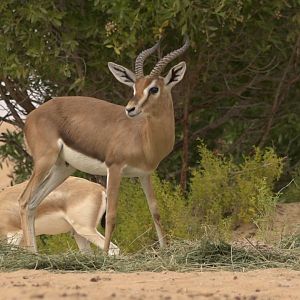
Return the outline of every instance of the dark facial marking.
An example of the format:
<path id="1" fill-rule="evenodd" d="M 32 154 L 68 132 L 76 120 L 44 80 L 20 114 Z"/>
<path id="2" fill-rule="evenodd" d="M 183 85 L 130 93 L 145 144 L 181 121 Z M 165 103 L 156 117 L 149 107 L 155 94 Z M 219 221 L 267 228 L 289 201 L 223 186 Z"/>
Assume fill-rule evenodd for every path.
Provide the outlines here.
<path id="1" fill-rule="evenodd" d="M 125 70 L 119 68 L 114 66 L 113 68 L 117 71 L 121 73 L 120 77 L 124 78 L 125 80 L 125 81 L 129 82 L 133 82 L 134 83 L 133 79 L 131 78 Z"/>
<path id="2" fill-rule="evenodd" d="M 177 80 L 178 76 L 179 76 L 178 73 L 181 69 L 182 70 L 183 67 L 181 67 L 177 69 L 172 69 L 171 73 L 172 72 L 170 79 L 167 84 L 167 85 L 176 80 Z"/>

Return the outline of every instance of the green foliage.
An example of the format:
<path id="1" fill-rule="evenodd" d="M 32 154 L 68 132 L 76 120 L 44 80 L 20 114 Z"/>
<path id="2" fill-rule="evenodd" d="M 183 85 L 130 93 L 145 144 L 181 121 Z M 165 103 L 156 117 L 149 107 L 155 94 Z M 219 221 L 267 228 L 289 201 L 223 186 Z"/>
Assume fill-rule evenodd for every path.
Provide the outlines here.
<path id="1" fill-rule="evenodd" d="M 187 215 L 186 206 L 187 202 L 179 186 L 168 181 L 159 179 L 160 178 L 156 175 L 152 177 L 154 189 L 158 202 L 159 210 L 161 215 L 161 219 L 162 225 L 167 235 L 172 238 L 181 238 L 183 239 L 188 237 L 187 228 L 187 219 L 189 216 Z"/>
<path id="2" fill-rule="evenodd" d="M 37 242 L 38 248 L 40 253 L 53 254 L 59 254 L 68 251 L 77 251 L 78 249 L 77 245 L 74 238 L 70 235 L 72 234 L 66 233 L 68 234 L 50 235 L 42 235 L 37 238 Z"/>
<path id="3" fill-rule="evenodd" d="M 114 61 L 132 68 L 135 55 L 162 37 L 161 55 L 182 44 L 182 35 L 188 32 L 192 46 L 183 59 L 188 63 L 186 78 L 179 98 L 174 92 L 177 127 L 177 141 L 182 141 L 182 99 L 190 97 L 189 114 L 190 145 L 195 145 L 196 138 L 204 136 L 210 148 L 221 148 L 221 153 L 228 152 L 237 157 L 250 151 L 252 146 L 260 143 L 269 119 L 275 117 L 264 145 L 275 146 L 279 153 L 290 158 L 293 165 L 299 160 L 300 134 L 299 78 L 298 39 L 300 31 L 300 4 L 298 0 L 276 1 L 207 0 L 155 1 L 106 0 L 72 1 L 34 1 L 2 0 L 0 4 L 0 41 L 1 81 L 13 83 L 10 91 L 9 84 L 1 88 L 14 98 L 18 97 L 14 90 L 25 91 L 17 102 L 29 101 L 41 103 L 53 96 L 70 95 L 76 94 L 97 97 L 123 104 L 131 97 L 132 91 L 118 83 L 108 71 L 107 62 Z M 179 146 L 170 157 L 160 165 L 160 175 L 178 174 L 181 161 Z M 197 164 L 197 147 L 190 147 L 190 167 Z M 145 61 L 145 71 L 149 70 L 158 59 L 154 55 Z"/>
<path id="4" fill-rule="evenodd" d="M 119 201 L 117 219 L 116 230 L 114 235 L 117 245 L 122 249 L 132 251 L 145 246 L 149 243 L 155 243 L 155 238 L 153 224 L 147 204 L 146 199 L 140 186 L 136 181 L 124 178 L 121 185 L 119 197 Z"/>
<path id="5" fill-rule="evenodd" d="M 256 148 L 253 156 L 246 156 L 241 164 L 235 164 L 232 158 L 227 158 L 222 155 L 217 155 L 210 151 L 202 143 L 199 147 L 199 152 L 201 159 L 199 166 L 193 170 L 192 175 L 189 198 L 189 210 L 193 217 L 191 222 L 192 234 L 196 236 L 203 233 L 203 225 L 217 227 L 221 235 L 228 233 L 228 229 L 232 229 L 242 223 L 256 222 L 266 215 L 274 208 L 277 198 L 273 192 L 273 187 L 275 180 L 279 178 L 283 165 L 282 158 L 277 157 L 273 149 L 266 149 L 264 152 Z"/>
<path id="6" fill-rule="evenodd" d="M 122 250 L 129 251 L 134 251 L 157 242 L 157 239 L 154 226 L 145 196 L 138 181 L 124 178 L 122 181 L 120 193 L 116 231 L 114 236 L 117 244 Z M 185 216 L 186 212 L 185 207 L 185 200 L 178 187 L 174 187 L 170 183 L 160 180 L 156 174 L 153 178 L 153 185 L 157 197 L 159 209 L 161 216 L 162 225 L 167 236 L 182 238 L 186 237 L 186 221 Z"/>
<path id="7" fill-rule="evenodd" d="M 293 178 L 292 179 L 288 184 L 286 188 L 283 188 L 283 190 L 280 196 L 281 196 L 279 201 L 288 203 L 293 202 L 300 202 L 300 168 L 299 168 L 295 170 L 292 175 Z"/>
<path id="8" fill-rule="evenodd" d="M 32 167 L 32 160 L 26 152 L 23 147 L 23 133 L 15 131 L 13 132 L 7 131 L 6 133 L 2 133 L 1 139 L 4 143 L 0 145 L 0 169 L 2 166 L 2 164 L 5 159 L 8 159 L 13 165 L 12 183 L 17 184 L 15 183 L 20 183 L 28 179 L 31 173 Z"/>

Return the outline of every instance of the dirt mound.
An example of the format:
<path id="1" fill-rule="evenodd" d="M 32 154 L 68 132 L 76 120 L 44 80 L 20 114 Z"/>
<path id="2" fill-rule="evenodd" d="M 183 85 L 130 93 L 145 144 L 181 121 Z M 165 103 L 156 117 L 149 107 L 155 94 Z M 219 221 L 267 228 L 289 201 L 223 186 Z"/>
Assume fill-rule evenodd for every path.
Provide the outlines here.
<path id="1" fill-rule="evenodd" d="M 266 223 L 267 224 L 262 224 L 261 228 L 253 224 L 244 224 L 242 225 L 234 231 L 233 236 L 234 240 L 239 241 L 245 239 L 249 239 L 253 241 L 259 240 L 263 240 L 267 242 L 275 243 L 281 241 L 281 240 L 291 236 L 300 234 L 300 202 L 296 202 L 294 203 L 283 203 L 277 204 L 275 212 Z"/>
<path id="2" fill-rule="evenodd" d="M 300 232 L 300 202 L 295 202 L 297 203 L 286 203 L 278 204 L 276 209 L 276 213 L 273 222 L 273 230 L 283 234 L 284 235 L 299 234 Z"/>

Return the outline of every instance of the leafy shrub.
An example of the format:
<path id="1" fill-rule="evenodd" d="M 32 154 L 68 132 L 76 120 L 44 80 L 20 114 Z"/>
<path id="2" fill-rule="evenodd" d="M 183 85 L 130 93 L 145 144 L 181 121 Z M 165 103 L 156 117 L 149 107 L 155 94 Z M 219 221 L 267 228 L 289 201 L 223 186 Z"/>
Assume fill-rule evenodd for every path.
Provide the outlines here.
<path id="1" fill-rule="evenodd" d="M 300 166 L 299 168 L 295 170 L 293 174 L 293 178 L 286 187 L 286 188 L 287 189 L 283 188 L 283 193 L 281 194 L 280 201 L 287 203 L 295 202 L 299 202 L 300 200 Z"/>
<path id="2" fill-rule="evenodd" d="M 71 250 L 77 250 L 78 248 L 74 238 L 68 233 L 64 233 L 66 234 L 52 235 L 42 235 L 37 238 L 37 243 L 39 251 L 39 252 L 49 254 L 58 254 Z"/>
<path id="3" fill-rule="evenodd" d="M 203 225 L 211 226 L 218 229 L 220 234 L 224 233 L 242 223 L 256 222 L 261 218 L 266 215 L 274 208 L 277 198 L 272 191 L 275 180 L 278 179 L 282 171 L 283 163 L 281 158 L 277 157 L 273 149 L 267 149 L 263 151 L 256 149 L 254 155 L 244 157 L 243 162 L 239 164 L 235 163 L 231 157 L 228 158 L 222 155 L 216 155 L 201 144 L 199 147 L 199 152 L 201 159 L 198 167 L 192 171 L 192 176 L 189 197 L 189 210 L 192 216 L 190 224 L 191 230 L 193 235 L 203 234 Z"/>
<path id="4" fill-rule="evenodd" d="M 188 225 L 187 219 L 188 217 L 186 208 L 187 202 L 179 186 L 165 180 L 160 180 L 158 176 L 154 175 L 152 178 L 153 181 L 155 194 L 158 202 L 162 225 L 167 235 L 174 238 L 187 238 L 187 223 Z"/>
<path id="5" fill-rule="evenodd" d="M 23 133 L 21 132 L 14 131 L 12 132 L 8 131 L 1 134 L 1 141 L 4 143 L 0 145 L 0 169 L 1 169 L 3 161 L 8 158 L 13 165 L 12 183 L 17 184 L 15 183 L 20 183 L 28 179 L 31 173 L 32 167 L 32 159 L 24 149 L 23 142 Z"/>
<path id="6" fill-rule="evenodd" d="M 123 178 L 120 190 L 117 217 L 116 231 L 115 231 L 114 235 L 116 243 L 120 248 L 128 251 L 132 251 L 138 248 L 141 248 L 146 245 L 155 241 L 155 237 L 150 214 L 144 194 L 138 182 L 132 179 Z"/>
<path id="7" fill-rule="evenodd" d="M 124 178 L 121 185 L 118 210 L 117 225 L 115 235 L 117 245 L 126 251 L 134 251 L 143 247 L 148 246 L 156 242 L 157 238 L 154 225 L 151 216 L 147 203 L 146 198 L 138 181 Z M 161 181 L 156 174 L 152 179 L 161 217 L 162 225 L 166 235 L 174 237 L 186 237 L 187 233 L 187 226 L 185 214 L 186 213 L 185 204 L 186 202 L 178 187 L 171 184 L 165 181 Z"/>

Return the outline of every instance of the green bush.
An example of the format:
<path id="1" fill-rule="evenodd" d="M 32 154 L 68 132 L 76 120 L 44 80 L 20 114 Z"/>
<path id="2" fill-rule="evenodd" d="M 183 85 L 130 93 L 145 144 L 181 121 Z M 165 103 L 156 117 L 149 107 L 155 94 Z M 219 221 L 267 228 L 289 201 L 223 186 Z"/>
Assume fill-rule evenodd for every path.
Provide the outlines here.
<path id="1" fill-rule="evenodd" d="M 282 171 L 283 164 L 282 159 L 278 157 L 272 149 L 267 149 L 263 151 L 256 149 L 254 155 L 244 157 L 243 162 L 239 164 L 235 163 L 231 157 L 228 158 L 222 155 L 216 155 L 201 144 L 199 147 L 199 152 L 201 159 L 198 167 L 192 171 L 192 176 L 189 197 L 189 211 L 192 216 L 190 223 L 191 232 L 193 236 L 198 236 L 203 234 L 203 229 L 212 228 L 217 228 L 217 232 L 222 235 L 242 223 L 256 222 L 266 215 L 274 209 L 277 197 L 273 192 L 273 186 L 276 179 L 278 179 Z"/>
<path id="2" fill-rule="evenodd" d="M 15 131 L 7 131 L 1 134 L 1 139 L 4 143 L 0 145 L 0 169 L 2 168 L 2 164 L 5 159 L 9 159 L 13 166 L 12 182 L 13 184 L 20 183 L 28 179 L 31 173 L 32 169 L 32 159 L 24 149 L 23 140 L 23 133 Z"/>
<path id="3" fill-rule="evenodd" d="M 151 217 L 144 194 L 138 182 L 133 179 L 124 178 L 121 185 L 119 199 L 116 229 L 114 236 L 116 243 L 122 250 L 131 251 L 144 246 L 154 241 L 155 237 L 152 224 Z"/>
<path id="4" fill-rule="evenodd" d="M 74 238 L 72 238 L 72 235 L 68 233 L 64 233 L 66 234 L 52 235 L 42 235 L 37 238 L 37 243 L 39 251 L 39 252 L 47 254 L 58 254 L 71 250 L 77 250 L 78 248 Z"/>
<path id="5" fill-rule="evenodd" d="M 164 229 L 166 234 L 172 238 L 188 238 L 187 228 L 188 224 L 187 219 L 188 218 L 186 206 L 187 206 L 187 202 L 179 186 L 165 180 L 160 180 L 158 176 L 154 175 L 152 178 L 154 186 L 155 195 L 156 195 L 159 207 L 161 218 L 162 225 Z"/>
<path id="6" fill-rule="evenodd" d="M 294 171 L 292 175 L 293 177 L 286 187 L 286 190 L 284 187 L 280 199 L 281 202 L 289 203 L 294 202 L 300 202 L 300 167 Z"/>
<path id="7" fill-rule="evenodd" d="M 127 251 L 134 251 L 157 242 L 157 238 L 154 225 L 150 213 L 145 196 L 138 181 L 124 178 L 121 185 L 120 193 L 116 231 L 114 235 L 116 242 L 121 249 Z M 177 237 L 181 238 L 186 237 L 187 232 L 186 227 L 186 217 L 185 200 L 178 187 L 171 184 L 165 181 L 161 181 L 155 174 L 152 179 L 155 192 L 157 199 L 163 227 L 166 235 L 173 237 Z"/>

